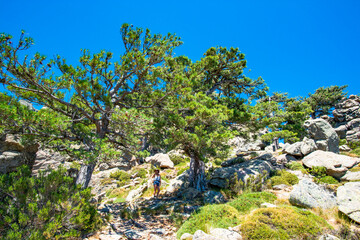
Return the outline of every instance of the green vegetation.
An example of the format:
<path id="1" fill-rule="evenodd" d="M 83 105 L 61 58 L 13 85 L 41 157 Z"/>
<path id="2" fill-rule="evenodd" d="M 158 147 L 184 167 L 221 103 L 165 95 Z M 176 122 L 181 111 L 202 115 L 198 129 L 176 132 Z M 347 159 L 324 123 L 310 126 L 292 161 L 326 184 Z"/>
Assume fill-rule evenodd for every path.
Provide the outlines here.
<path id="1" fill-rule="evenodd" d="M 226 228 L 230 226 L 234 226 L 240 224 L 240 217 L 238 211 L 230 205 L 222 204 L 217 205 L 210 205 L 202 207 L 198 212 L 194 214 L 186 221 L 184 223 L 180 228 L 177 233 L 177 238 L 179 238 L 185 233 L 189 233 L 194 234 L 195 231 L 199 229 L 205 232 L 209 232 L 210 228 Z"/>
<path id="2" fill-rule="evenodd" d="M 136 169 L 136 168 L 132 170 L 132 173 L 137 175 L 135 176 L 142 178 L 140 179 L 145 179 L 147 176 L 148 171 L 147 170 L 143 168 L 140 168 Z"/>
<path id="3" fill-rule="evenodd" d="M 237 198 L 227 204 L 233 207 L 238 210 L 238 212 L 243 214 L 249 212 L 253 209 L 258 208 L 260 207 L 261 203 L 267 202 L 272 203 L 276 200 L 276 196 L 274 194 L 266 192 L 258 192 L 254 193 L 245 193 L 241 195 Z"/>
<path id="4" fill-rule="evenodd" d="M 341 86 L 319 87 L 313 94 L 309 93 L 309 97 L 304 100 L 311 106 L 312 111 L 311 115 L 313 119 L 317 118 L 323 115 L 329 115 L 333 107 L 348 94 L 347 93 L 343 91 L 347 88 L 347 85 L 346 85 Z"/>
<path id="5" fill-rule="evenodd" d="M 287 163 L 286 166 L 288 168 L 291 170 L 305 170 L 304 165 L 303 167 L 302 163 L 293 161 L 294 162 Z"/>
<path id="6" fill-rule="evenodd" d="M 294 174 L 290 173 L 283 169 L 284 170 L 277 171 L 274 176 L 269 179 L 271 186 L 279 185 L 280 184 L 293 185 L 298 183 L 299 181 L 298 177 Z"/>
<path id="7" fill-rule="evenodd" d="M 322 183 L 331 184 L 337 184 L 340 182 L 331 176 L 324 176 L 326 177 L 322 177 L 318 179 L 318 182 Z"/>
<path id="8" fill-rule="evenodd" d="M 241 231 L 245 239 L 252 239 L 256 240 L 261 239 L 314 239 L 326 229 L 332 229 L 323 218 L 317 216 L 308 210 L 304 210 L 294 207 L 277 207 L 275 208 L 263 208 L 255 210 L 244 218 L 241 224 Z"/>
<path id="9" fill-rule="evenodd" d="M 10 240 L 27 239 L 37 240 L 46 239 L 68 239 L 80 237 L 81 235 L 95 230 L 100 227 L 101 221 L 96 209 L 95 205 L 89 203 L 92 196 L 89 188 L 81 190 L 79 186 L 74 185 L 74 180 L 70 177 L 66 176 L 66 169 L 62 168 L 56 171 L 52 171 L 46 174 L 42 173 L 37 177 L 32 177 L 31 172 L 27 166 L 18 168 L 18 172 L 0 175 L 0 237 Z"/>
<path id="10" fill-rule="evenodd" d="M 309 173 L 318 178 L 322 178 L 327 176 L 326 171 L 326 167 L 320 166 L 315 166 L 309 169 L 308 170 Z"/>
<path id="11" fill-rule="evenodd" d="M 130 182 L 130 178 L 131 176 L 128 172 L 121 170 L 119 170 L 110 174 L 110 178 L 112 178 L 118 180 L 118 182 L 119 186 L 123 186 Z"/>

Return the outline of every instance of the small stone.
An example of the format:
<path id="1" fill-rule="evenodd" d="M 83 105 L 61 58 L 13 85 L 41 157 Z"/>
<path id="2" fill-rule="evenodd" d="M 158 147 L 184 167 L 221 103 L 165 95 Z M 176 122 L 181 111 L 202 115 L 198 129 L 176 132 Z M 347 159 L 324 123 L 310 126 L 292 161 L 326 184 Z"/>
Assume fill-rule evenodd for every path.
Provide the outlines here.
<path id="1" fill-rule="evenodd" d="M 193 235 L 188 233 L 185 233 L 181 236 L 180 240 L 192 240 L 193 239 Z"/>

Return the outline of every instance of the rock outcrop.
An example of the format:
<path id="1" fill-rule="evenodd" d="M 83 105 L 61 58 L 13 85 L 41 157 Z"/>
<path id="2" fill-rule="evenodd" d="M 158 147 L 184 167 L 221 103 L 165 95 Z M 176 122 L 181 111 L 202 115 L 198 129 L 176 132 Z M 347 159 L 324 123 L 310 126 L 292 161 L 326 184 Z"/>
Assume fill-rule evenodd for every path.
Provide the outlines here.
<path id="1" fill-rule="evenodd" d="M 303 158 L 303 163 L 306 167 L 311 168 L 315 166 L 319 166 L 324 167 L 326 168 L 326 172 L 327 174 L 336 178 L 339 179 L 345 175 L 349 168 L 351 168 L 360 162 L 360 158 L 356 158 L 343 155 L 330 152 L 320 151 L 322 150 L 318 150 Z"/>
<path id="2" fill-rule="evenodd" d="M 345 139 L 350 142 L 355 142 L 360 140 L 360 97 L 355 95 L 350 95 L 349 98 L 343 100 L 335 106 L 335 110 L 333 110 L 333 114 L 335 123 L 335 130 L 341 139 Z"/>
<path id="3" fill-rule="evenodd" d="M 20 166 L 25 164 L 32 168 L 36 157 L 36 153 L 38 150 L 38 144 L 28 145 L 24 146 L 21 142 L 20 136 L 13 134 L 6 134 L 0 137 L 0 173 L 6 173 L 15 171 Z"/>
<path id="4" fill-rule="evenodd" d="M 323 119 L 319 118 L 321 119 L 310 119 L 306 121 L 305 120 L 304 126 L 307 130 L 309 137 L 315 141 L 316 145 L 319 150 L 328 151 L 336 153 L 340 152 L 339 151 L 339 138 L 336 132 L 328 122 Z"/>
<path id="5" fill-rule="evenodd" d="M 238 180 L 245 182 L 251 175 L 254 176 L 264 173 L 268 176 L 269 174 L 274 168 L 269 161 L 257 160 L 253 160 L 251 161 L 246 161 L 242 163 L 233 165 L 228 167 L 218 168 L 212 173 L 211 178 L 209 182 L 211 185 L 216 186 L 222 188 L 229 188 L 229 180 L 233 178 L 236 173 Z"/>
<path id="6" fill-rule="evenodd" d="M 340 211 L 345 214 L 350 218 L 358 223 L 360 223 L 360 182 L 350 182 L 346 183 L 337 189 L 337 201 L 339 208 Z"/>
<path id="7" fill-rule="evenodd" d="M 145 162 L 150 163 L 161 168 L 174 168 L 174 163 L 173 163 L 168 155 L 169 154 L 158 153 L 153 156 L 147 157 L 145 160 Z"/>
<path id="8" fill-rule="evenodd" d="M 310 180 L 304 179 L 294 186 L 292 191 L 290 194 L 290 198 L 289 200 L 291 204 L 303 207 L 312 208 L 316 208 L 318 207 L 326 209 L 327 208 L 331 208 L 336 206 L 336 200 L 335 195 L 324 188 L 316 184 Z"/>

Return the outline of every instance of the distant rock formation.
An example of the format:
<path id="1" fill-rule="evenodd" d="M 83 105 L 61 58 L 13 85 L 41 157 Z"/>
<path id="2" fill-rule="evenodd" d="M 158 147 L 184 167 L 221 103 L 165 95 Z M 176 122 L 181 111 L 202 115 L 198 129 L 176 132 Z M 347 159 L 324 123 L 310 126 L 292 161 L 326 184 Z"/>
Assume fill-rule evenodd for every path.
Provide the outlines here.
<path id="1" fill-rule="evenodd" d="M 335 124 L 335 130 L 341 139 L 345 139 L 349 142 L 353 142 L 360 141 L 360 97 L 355 95 L 350 95 L 349 98 L 345 99 L 336 105 L 332 113 L 333 113 Z"/>

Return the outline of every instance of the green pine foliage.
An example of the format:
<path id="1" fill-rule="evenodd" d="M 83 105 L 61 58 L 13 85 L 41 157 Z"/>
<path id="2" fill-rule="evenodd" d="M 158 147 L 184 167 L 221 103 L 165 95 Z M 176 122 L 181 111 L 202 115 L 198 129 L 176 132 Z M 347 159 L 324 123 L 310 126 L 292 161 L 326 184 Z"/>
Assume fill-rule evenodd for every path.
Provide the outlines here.
<path id="1" fill-rule="evenodd" d="M 34 240 L 49 239 L 77 239 L 83 234 L 96 230 L 102 224 L 95 205 L 88 203 L 91 197 L 90 188 L 82 189 L 74 184 L 73 178 L 66 176 L 66 169 L 60 168 L 56 171 L 52 171 L 46 174 L 42 173 L 37 177 L 32 177 L 31 172 L 27 166 L 19 167 L 18 172 L 0 175 L 0 237 L 11 240 L 28 239 Z"/>

